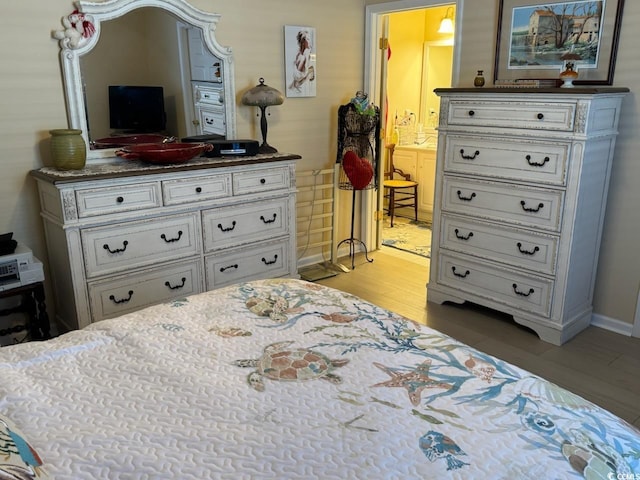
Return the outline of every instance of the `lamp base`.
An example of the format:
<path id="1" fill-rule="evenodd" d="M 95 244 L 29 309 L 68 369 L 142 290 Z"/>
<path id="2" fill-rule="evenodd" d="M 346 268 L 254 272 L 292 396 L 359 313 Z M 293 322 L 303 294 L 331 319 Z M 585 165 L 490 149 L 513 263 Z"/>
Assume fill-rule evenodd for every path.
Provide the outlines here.
<path id="1" fill-rule="evenodd" d="M 265 143 L 264 143 L 259 146 L 258 151 L 259 154 L 269 154 L 278 153 L 277 149 Z"/>

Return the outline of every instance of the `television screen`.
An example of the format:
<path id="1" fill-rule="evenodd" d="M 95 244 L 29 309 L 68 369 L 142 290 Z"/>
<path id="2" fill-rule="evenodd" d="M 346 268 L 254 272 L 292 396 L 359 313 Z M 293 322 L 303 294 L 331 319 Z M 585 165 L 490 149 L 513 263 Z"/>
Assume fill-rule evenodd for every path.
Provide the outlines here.
<path id="1" fill-rule="evenodd" d="M 109 86 L 109 98 L 110 128 L 125 131 L 129 133 L 160 132 L 166 129 L 166 116 L 164 106 L 163 88 L 158 86 Z"/>

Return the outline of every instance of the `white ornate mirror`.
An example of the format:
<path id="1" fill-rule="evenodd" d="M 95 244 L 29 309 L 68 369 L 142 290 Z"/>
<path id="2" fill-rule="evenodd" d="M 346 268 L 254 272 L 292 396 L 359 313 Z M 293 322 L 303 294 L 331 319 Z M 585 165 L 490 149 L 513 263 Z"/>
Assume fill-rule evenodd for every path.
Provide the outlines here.
<path id="1" fill-rule="evenodd" d="M 113 120 L 110 110 L 115 110 L 113 96 L 118 87 L 124 87 L 128 93 L 142 91 L 142 104 L 158 97 L 162 99 L 165 115 L 163 135 L 181 137 L 214 133 L 235 139 L 235 94 L 232 49 L 220 45 L 215 38 L 215 31 L 220 15 L 198 10 L 183 0 L 111 0 L 96 2 L 82 0 L 74 2 L 75 11 L 62 18 L 62 28 L 51 32 L 59 41 L 61 52 L 61 61 L 69 127 L 82 130 L 88 146 L 87 163 L 114 157 L 113 148 L 97 148 L 96 140 L 123 133 L 135 133 L 127 130 L 127 121 Z M 151 121 L 147 131 L 138 133 L 151 133 Z M 138 111 L 154 110 L 145 108 Z"/>

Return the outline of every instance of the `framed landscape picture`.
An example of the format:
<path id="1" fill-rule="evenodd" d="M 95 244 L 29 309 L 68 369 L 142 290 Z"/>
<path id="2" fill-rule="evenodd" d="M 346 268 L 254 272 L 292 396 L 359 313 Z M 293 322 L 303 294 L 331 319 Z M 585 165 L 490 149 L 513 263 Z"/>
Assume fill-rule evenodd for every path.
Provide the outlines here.
<path id="1" fill-rule="evenodd" d="M 612 84 L 624 0 L 572 1 L 544 1 L 537 3 L 527 0 L 500 0 L 494 74 L 494 80 L 547 79 L 557 79 L 565 64 L 570 61 L 580 76 L 575 84 L 593 84 L 608 85 Z"/>

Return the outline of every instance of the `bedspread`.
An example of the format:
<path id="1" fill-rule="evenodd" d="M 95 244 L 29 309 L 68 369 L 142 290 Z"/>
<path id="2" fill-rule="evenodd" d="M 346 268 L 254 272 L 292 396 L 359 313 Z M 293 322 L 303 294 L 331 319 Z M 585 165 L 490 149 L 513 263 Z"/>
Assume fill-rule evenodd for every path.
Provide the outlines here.
<path id="1" fill-rule="evenodd" d="M 0 350 L 0 413 L 15 424 L 38 456 L 25 470 L 24 478 L 37 475 L 60 479 L 352 479 L 474 478 L 489 479 L 640 478 L 640 432 L 619 418 L 580 397 L 523 370 L 349 294 L 304 281 L 279 279 L 250 282 L 196 295 L 95 324 L 48 341 L 5 347 Z M 0 436 L 0 450 L 8 455 L 10 439 Z"/>

